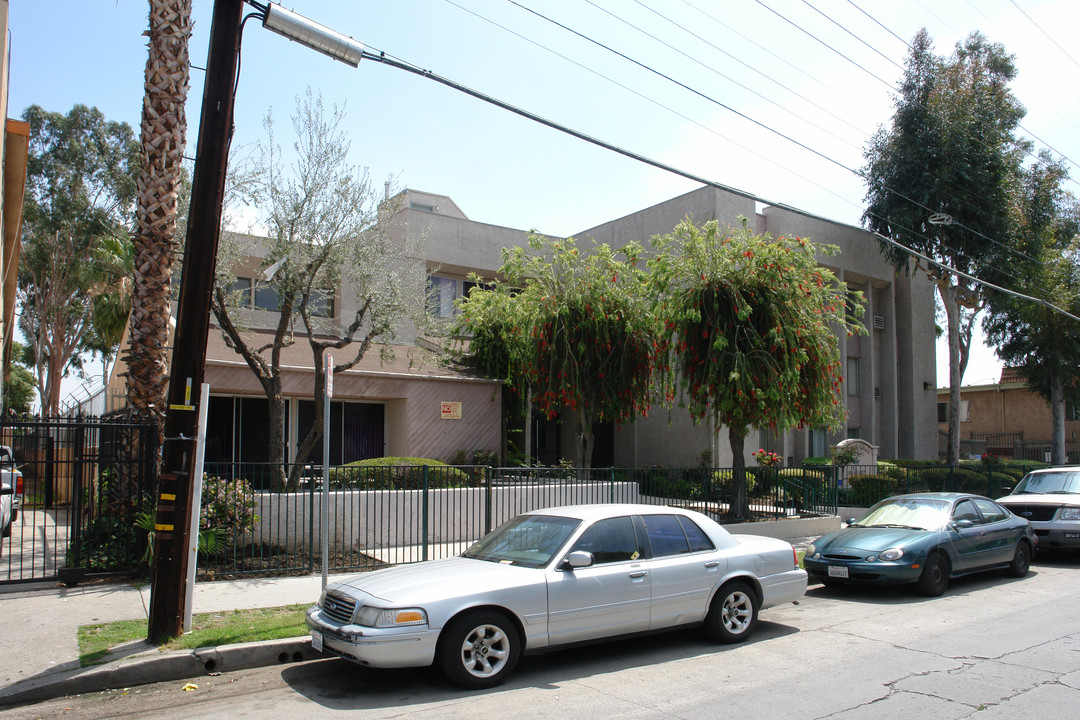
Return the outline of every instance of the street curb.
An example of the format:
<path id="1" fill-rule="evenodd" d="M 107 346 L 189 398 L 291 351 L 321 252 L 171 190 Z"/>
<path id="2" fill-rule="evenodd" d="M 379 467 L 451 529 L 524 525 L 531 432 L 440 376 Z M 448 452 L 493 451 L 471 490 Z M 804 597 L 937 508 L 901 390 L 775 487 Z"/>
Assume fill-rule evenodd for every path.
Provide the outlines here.
<path id="1" fill-rule="evenodd" d="M 25 680 L 0 689 L 0 706 L 32 703 L 63 696 L 206 676 L 219 673 L 323 658 L 327 656 L 312 649 L 309 636 L 227 645 L 166 653 L 154 650 L 100 666 L 59 672 Z"/>

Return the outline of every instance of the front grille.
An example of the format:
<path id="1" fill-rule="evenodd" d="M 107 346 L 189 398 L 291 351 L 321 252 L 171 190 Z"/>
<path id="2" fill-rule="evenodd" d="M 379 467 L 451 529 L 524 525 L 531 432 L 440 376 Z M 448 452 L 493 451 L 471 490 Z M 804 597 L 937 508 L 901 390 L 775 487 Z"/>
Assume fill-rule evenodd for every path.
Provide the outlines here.
<path id="1" fill-rule="evenodd" d="M 1038 522 L 1047 522 L 1052 520 L 1058 509 L 1058 506 L 1050 506 L 1043 504 L 1010 504 L 1007 506 L 1013 514 L 1031 521 Z"/>
<path id="2" fill-rule="evenodd" d="M 852 561 L 863 560 L 862 556 L 848 553 L 830 553 L 828 554 L 823 554 L 822 558 L 827 560 L 848 561 Z"/>
<path id="3" fill-rule="evenodd" d="M 351 624 L 356 607 L 356 600 L 340 594 L 328 592 L 325 597 L 322 606 L 322 611 L 324 615 L 342 624 Z"/>

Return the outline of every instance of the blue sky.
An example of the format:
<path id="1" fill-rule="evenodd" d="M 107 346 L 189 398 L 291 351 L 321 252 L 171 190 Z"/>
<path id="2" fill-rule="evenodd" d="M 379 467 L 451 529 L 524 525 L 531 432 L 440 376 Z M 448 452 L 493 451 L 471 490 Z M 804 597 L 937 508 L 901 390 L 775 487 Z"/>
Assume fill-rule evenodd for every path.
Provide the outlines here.
<path id="1" fill-rule="evenodd" d="M 858 224 L 865 186 L 849 169 L 859 169 L 867 136 L 892 116 L 892 90 L 907 54 L 906 41 L 925 25 L 939 53 L 949 53 L 955 42 L 977 28 L 1016 56 L 1019 75 L 1012 88 L 1029 112 L 1023 126 L 1064 156 L 1080 163 L 1080 50 L 1069 42 L 1080 22 L 1080 4 L 1072 0 L 895 0 L 889 3 L 856 0 L 518 0 L 522 4 L 697 90 L 698 96 L 506 0 L 292 0 L 284 5 L 379 50 L 599 138 L 704 177 L 837 221 Z M 369 167 L 376 181 L 394 174 L 398 185 L 450 195 L 472 220 L 566 236 L 688 191 L 696 184 L 589 145 L 408 73 L 364 60 L 355 70 L 290 42 L 250 21 L 245 28 L 234 144 L 247 145 L 262 134 L 262 119 L 271 107 L 283 132 L 297 96 L 309 88 L 347 109 L 353 161 Z M 17 117 L 30 103 L 66 113 L 76 102 L 97 106 L 110 118 L 139 126 L 148 3 L 136 0 L 16 0 L 10 3 L 11 63 L 9 114 Z M 213 4 L 210 0 L 193 0 L 192 65 L 204 66 Z M 965 377 L 966 384 L 995 380 L 999 366 L 989 351 L 979 350 Z M 195 151 L 203 71 L 193 70 L 189 106 L 189 155 Z"/>

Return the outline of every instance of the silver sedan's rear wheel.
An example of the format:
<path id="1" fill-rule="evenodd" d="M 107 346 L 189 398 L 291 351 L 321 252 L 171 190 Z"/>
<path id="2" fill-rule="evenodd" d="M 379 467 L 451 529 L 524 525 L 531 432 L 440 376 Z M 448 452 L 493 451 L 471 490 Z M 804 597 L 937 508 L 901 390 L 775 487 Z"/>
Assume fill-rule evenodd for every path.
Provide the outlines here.
<path id="1" fill-rule="evenodd" d="M 729 643 L 737 643 L 746 640 L 756 624 L 758 613 L 758 603 L 755 592 L 745 583 L 740 581 L 734 581 L 722 587 L 715 596 L 705 622 L 707 634 L 714 640 Z"/>
<path id="2" fill-rule="evenodd" d="M 465 687 L 474 689 L 491 687 L 502 683 L 512 672 L 520 656 L 521 648 L 516 628 L 511 621 L 502 614 L 494 611 L 478 610 L 458 617 L 444 629 L 438 652 L 438 661 L 445 674 L 453 681 Z"/>

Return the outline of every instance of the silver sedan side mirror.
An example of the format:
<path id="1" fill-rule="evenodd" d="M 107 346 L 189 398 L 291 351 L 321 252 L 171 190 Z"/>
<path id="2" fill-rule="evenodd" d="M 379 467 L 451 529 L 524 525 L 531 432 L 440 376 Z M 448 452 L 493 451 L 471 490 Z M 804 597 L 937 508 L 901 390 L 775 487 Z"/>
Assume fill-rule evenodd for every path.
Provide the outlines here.
<path id="1" fill-rule="evenodd" d="M 558 569 L 563 570 L 570 570 L 592 566 L 595 560 L 592 553 L 584 551 L 573 551 L 559 563 Z"/>

